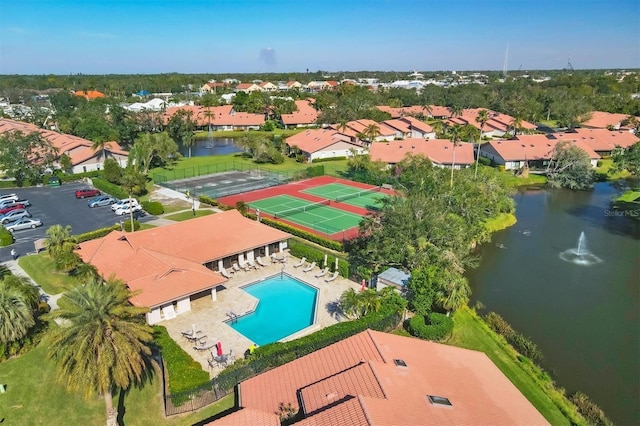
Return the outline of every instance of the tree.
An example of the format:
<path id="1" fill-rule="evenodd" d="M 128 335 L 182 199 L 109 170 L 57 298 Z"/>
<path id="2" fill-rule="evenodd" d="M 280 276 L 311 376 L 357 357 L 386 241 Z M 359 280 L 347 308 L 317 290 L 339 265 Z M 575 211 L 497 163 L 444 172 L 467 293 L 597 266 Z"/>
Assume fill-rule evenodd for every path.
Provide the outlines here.
<path id="1" fill-rule="evenodd" d="M 515 117 L 511 120 L 510 125 L 511 126 L 513 133 L 513 137 L 515 138 L 520 130 L 522 129 L 522 119 L 518 117 Z"/>
<path id="2" fill-rule="evenodd" d="M 407 295 L 409 302 L 409 308 L 418 315 L 426 316 L 431 312 L 437 286 L 437 277 L 442 271 L 434 265 L 430 265 L 411 270 L 411 276 L 407 285 Z"/>
<path id="3" fill-rule="evenodd" d="M 633 130 L 633 131 L 636 135 L 640 134 L 640 120 L 638 120 L 635 116 L 631 115 L 625 119 L 620 123 L 624 126 L 628 127 Z"/>
<path id="4" fill-rule="evenodd" d="M 0 343 L 4 345 L 22 338 L 28 333 L 29 329 L 35 325 L 35 322 L 32 309 L 26 301 L 20 291 L 14 288 L 8 288 L 0 283 Z"/>
<path id="5" fill-rule="evenodd" d="M 150 327 L 144 323 L 143 315 L 148 309 L 130 305 L 129 298 L 133 296 L 122 281 L 111 278 L 105 284 L 100 280 L 93 280 L 66 293 L 59 299 L 59 309 L 52 311 L 49 315 L 51 319 L 62 320 L 62 325 L 53 329 L 51 335 L 51 343 L 48 350 L 48 357 L 56 361 L 59 380 L 64 383 L 69 390 L 82 392 L 86 398 L 98 393 L 105 401 L 108 426 L 116 426 L 117 411 L 113 406 L 112 392 L 118 388 L 125 390 L 135 383 L 139 383 L 143 380 L 148 369 L 152 336 Z"/>
<path id="6" fill-rule="evenodd" d="M 56 148 L 47 140 L 42 137 L 40 133 L 36 132 L 25 134 L 19 131 L 12 131 L 3 134 L 0 138 L 0 169 L 4 170 L 5 176 L 15 178 L 17 186 L 21 186 L 25 183 L 34 183 L 40 181 L 40 176 L 48 169 L 52 169 L 58 153 Z"/>
<path id="7" fill-rule="evenodd" d="M 346 316 L 352 318 L 359 318 L 360 314 L 360 307 L 361 309 L 360 300 L 358 294 L 353 288 L 351 288 L 342 293 L 339 302 L 340 308 L 345 315 Z"/>
<path id="8" fill-rule="evenodd" d="M 162 166 L 173 163 L 179 156 L 178 147 L 176 143 L 165 131 L 161 133 L 142 133 L 136 140 L 129 154 L 129 166 L 133 166 L 143 174 L 147 174 L 150 168 L 155 165 Z"/>
<path id="9" fill-rule="evenodd" d="M 122 168 L 114 158 L 109 158 L 104 161 L 103 166 L 103 175 L 107 181 L 112 182 L 110 183 L 118 184 L 122 175 Z"/>
<path id="10" fill-rule="evenodd" d="M 560 187 L 577 190 L 589 189 L 593 186 L 594 178 L 594 172 L 591 165 L 591 161 L 588 154 L 570 141 L 560 141 L 556 145 L 552 153 L 552 158 L 549 163 L 546 171 L 548 179 L 548 185 L 553 188 L 560 188 Z"/>
<path id="11" fill-rule="evenodd" d="M 450 179 L 450 187 L 453 188 L 453 181 L 455 165 L 455 154 L 456 148 L 459 144 L 461 140 L 460 133 L 461 133 L 461 129 L 460 125 L 456 124 L 450 129 L 450 133 L 449 138 L 453 145 L 452 150 L 451 178 Z"/>
<path id="12" fill-rule="evenodd" d="M 136 168 L 128 167 L 125 171 L 121 179 L 121 184 L 127 191 L 129 195 L 129 208 L 131 228 L 131 232 L 135 232 L 134 223 L 132 200 L 132 195 L 135 194 L 142 193 L 145 189 L 146 179 L 146 175 L 140 173 Z"/>
<path id="13" fill-rule="evenodd" d="M 365 136 L 369 141 L 371 143 L 375 142 L 376 138 L 380 135 L 380 130 L 378 125 L 376 124 L 370 124 L 365 128 L 363 132 Z"/>
<path id="14" fill-rule="evenodd" d="M 609 173 L 613 173 L 626 170 L 632 175 L 636 176 L 640 176 L 640 142 L 638 142 L 626 149 L 617 148 L 612 152 L 613 166 L 610 168 Z"/>
<path id="15" fill-rule="evenodd" d="M 191 148 L 195 142 L 194 131 L 197 123 L 192 118 L 192 112 L 180 109 L 168 121 L 166 128 L 169 135 L 176 143 L 181 144 L 189 149 L 189 158 L 191 158 Z"/>
<path id="16" fill-rule="evenodd" d="M 489 120 L 489 113 L 485 108 L 479 111 L 477 116 L 475 120 L 480 126 L 480 139 L 479 137 L 476 153 L 476 162 L 475 166 L 474 179 L 477 179 L 477 174 L 480 152 L 480 148 L 482 140 L 484 127 Z"/>
<path id="17" fill-rule="evenodd" d="M 74 245 L 73 241 L 71 239 L 71 226 L 67 224 L 64 228 L 61 224 L 51 225 L 45 232 L 48 237 L 45 242 L 45 246 L 51 259 L 54 259 L 64 253 L 72 250 Z"/>
<path id="18" fill-rule="evenodd" d="M 450 270 L 444 271 L 444 282 L 437 290 L 435 294 L 434 302 L 447 312 L 447 316 L 468 303 L 471 294 L 471 290 L 466 279 L 462 275 Z"/>

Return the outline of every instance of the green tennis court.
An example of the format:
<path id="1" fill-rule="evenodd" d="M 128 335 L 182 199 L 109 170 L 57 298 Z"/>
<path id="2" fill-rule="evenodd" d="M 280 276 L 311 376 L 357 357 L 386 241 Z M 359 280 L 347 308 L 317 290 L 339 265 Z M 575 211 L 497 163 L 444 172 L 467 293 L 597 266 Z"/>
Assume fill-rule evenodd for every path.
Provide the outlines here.
<path id="1" fill-rule="evenodd" d="M 380 187 L 374 187 L 368 190 L 338 183 L 332 183 L 307 189 L 301 192 L 308 193 L 319 197 L 352 205 L 371 210 L 377 210 L 381 205 L 381 200 L 386 195 L 379 192 Z"/>
<path id="2" fill-rule="evenodd" d="M 258 209 L 262 212 L 270 215 L 277 219 L 284 219 L 329 235 L 359 226 L 362 216 L 337 209 L 328 206 L 329 200 L 319 203 L 312 203 L 305 200 L 287 195 L 279 195 L 251 202 L 247 205 L 254 210 Z"/>

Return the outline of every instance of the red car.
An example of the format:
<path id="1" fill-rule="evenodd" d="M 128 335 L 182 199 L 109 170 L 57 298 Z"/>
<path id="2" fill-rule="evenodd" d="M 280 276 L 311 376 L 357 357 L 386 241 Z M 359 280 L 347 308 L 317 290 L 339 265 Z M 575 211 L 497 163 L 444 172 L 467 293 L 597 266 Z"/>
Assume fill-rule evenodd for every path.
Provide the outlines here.
<path id="1" fill-rule="evenodd" d="M 86 189 L 82 189 L 75 191 L 75 197 L 79 199 L 84 198 L 90 197 L 94 197 L 102 194 L 99 190 L 92 188 L 84 188 Z"/>
<path id="2" fill-rule="evenodd" d="M 13 204 L 6 207 L 0 208 L 0 215 L 3 215 L 9 212 L 10 211 L 17 209 L 22 209 L 26 207 L 22 204 L 18 203 L 19 204 Z"/>

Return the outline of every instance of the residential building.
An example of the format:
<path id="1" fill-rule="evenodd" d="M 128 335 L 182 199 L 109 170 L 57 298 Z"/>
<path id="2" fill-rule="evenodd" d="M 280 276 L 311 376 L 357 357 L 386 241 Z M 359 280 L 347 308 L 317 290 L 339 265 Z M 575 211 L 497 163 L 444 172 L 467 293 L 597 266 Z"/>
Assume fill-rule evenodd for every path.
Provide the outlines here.
<path id="1" fill-rule="evenodd" d="M 176 107 L 171 107 L 166 110 L 163 117 L 165 124 L 179 110 L 191 111 L 192 115 L 191 117 L 196 123 L 196 127 L 200 129 L 207 129 L 211 125 L 212 130 L 258 130 L 265 122 L 265 118 L 264 114 L 257 114 L 242 112 L 236 112 L 231 104 L 212 107 L 205 107 L 193 105 L 188 105 Z"/>
<path id="2" fill-rule="evenodd" d="M 557 139 L 569 139 L 578 141 L 583 143 L 601 156 L 609 156 L 614 149 L 618 147 L 626 149 L 640 141 L 640 136 L 628 131 L 611 131 L 605 128 L 596 128 L 592 129 L 578 128 L 571 132 L 555 133 L 551 135 Z"/>
<path id="3" fill-rule="evenodd" d="M 386 163 L 390 166 L 394 165 L 400 162 L 410 155 L 418 156 L 422 156 L 429 159 L 435 166 L 448 168 L 453 167 L 457 169 L 468 167 L 474 163 L 474 155 L 473 144 L 464 142 L 458 144 L 455 148 L 455 164 L 453 156 L 454 149 L 451 141 L 444 139 L 437 139 L 429 140 L 412 138 L 401 140 L 396 140 L 388 142 L 374 143 L 369 147 L 370 155 L 372 161 L 380 161 Z"/>
<path id="4" fill-rule="evenodd" d="M 80 90 L 74 92 L 74 95 L 83 97 L 88 100 L 91 100 L 99 98 L 104 98 L 105 94 L 98 91 L 92 90 Z"/>
<path id="5" fill-rule="evenodd" d="M 321 159 L 343 157 L 348 157 L 352 156 L 354 152 L 359 155 L 366 152 L 364 148 L 360 145 L 353 143 L 349 137 L 333 129 L 310 129 L 286 138 L 285 143 L 292 149 L 299 149 L 306 161 L 311 162 L 315 159 Z"/>
<path id="6" fill-rule="evenodd" d="M 249 93 L 259 91 L 261 91 L 261 87 L 258 85 L 254 83 L 241 83 L 236 86 L 236 92 L 242 92 Z"/>
<path id="7" fill-rule="evenodd" d="M 483 136 L 490 137 L 500 137 L 504 136 L 508 133 L 513 131 L 513 126 L 515 123 L 515 118 L 508 115 L 483 108 L 477 108 L 473 109 L 464 109 L 461 115 L 457 116 L 452 116 L 447 120 L 449 125 L 470 125 L 480 130 L 481 125 L 476 121 L 479 113 L 483 109 L 488 111 L 489 120 L 485 124 L 482 130 Z M 519 126 L 518 132 L 528 131 L 532 131 L 536 129 L 536 125 L 522 120 Z"/>
<path id="8" fill-rule="evenodd" d="M 286 130 L 287 128 L 306 127 L 315 125 L 318 117 L 318 111 L 313 107 L 312 100 L 296 100 L 295 103 L 297 110 L 289 114 L 281 114 L 281 120 Z"/>
<path id="9" fill-rule="evenodd" d="M 589 119 L 581 123 L 581 127 L 596 129 L 611 129 L 620 130 L 622 126 L 622 121 L 629 117 L 629 115 L 612 113 L 600 111 L 593 111 L 589 113 Z"/>
<path id="10" fill-rule="evenodd" d="M 227 280 L 218 272 L 223 268 L 231 268 L 234 262 L 252 261 L 259 256 L 268 256 L 286 249 L 289 234 L 244 217 L 236 209 L 223 212 L 169 225 L 131 233 L 114 231 L 104 237 L 79 244 L 76 251 L 83 261 L 93 265 L 103 277 L 114 276 L 124 281 L 131 290 L 139 293 L 131 299 L 132 304 L 149 308 L 146 318 L 150 325 L 191 310 L 191 301 L 209 297 L 214 303 L 216 299 L 216 288 Z"/>
<path id="11" fill-rule="evenodd" d="M 289 423 L 301 426 L 336 425 L 366 426 L 409 425 L 415 426 L 428 425 L 549 425 L 547 421 L 484 353 L 419 339 L 370 330 L 364 331 L 242 382 L 237 387 L 238 410 L 208 424 L 214 426 L 261 424 L 276 426 L 281 405 L 290 406 L 296 417 Z"/>
<path id="12" fill-rule="evenodd" d="M 278 87 L 274 84 L 270 82 L 262 82 L 257 85 L 260 87 L 260 91 L 267 92 L 273 92 L 278 91 Z"/>
<path id="13" fill-rule="evenodd" d="M 221 92 L 225 90 L 229 86 L 227 83 L 223 82 L 210 81 L 206 83 L 200 88 L 200 92 L 203 93 L 211 94 Z"/>
<path id="14" fill-rule="evenodd" d="M 383 121 L 382 124 L 397 131 L 395 139 L 411 138 L 434 139 L 436 138 L 436 134 L 432 127 L 426 123 L 412 116 L 404 116 L 400 118 Z"/>
<path id="15" fill-rule="evenodd" d="M 597 167 L 597 162 L 600 157 L 590 146 L 582 141 L 566 138 L 550 138 L 542 134 L 536 134 L 532 135 L 519 135 L 515 138 L 506 140 L 495 140 L 489 141 L 481 145 L 480 150 L 480 155 L 487 158 L 491 159 L 493 163 L 504 166 L 506 170 L 518 169 L 525 166 L 533 168 L 542 168 L 547 166 L 552 158 L 555 147 L 561 140 L 567 140 L 579 147 L 588 154 L 593 167 Z"/>
<path id="16" fill-rule="evenodd" d="M 122 149 L 118 143 L 114 141 L 105 143 L 104 149 L 94 149 L 92 141 L 68 134 L 59 133 L 55 131 L 46 129 L 42 129 L 35 125 L 28 123 L 4 118 L 0 118 L 0 134 L 13 131 L 19 131 L 26 135 L 35 132 L 40 134 L 42 138 L 48 141 L 56 148 L 58 153 L 57 166 L 60 167 L 59 159 L 62 154 L 66 154 L 71 159 L 71 173 L 79 173 L 103 169 L 105 159 L 112 158 L 116 160 L 121 167 L 125 167 L 128 160 L 128 152 Z"/>

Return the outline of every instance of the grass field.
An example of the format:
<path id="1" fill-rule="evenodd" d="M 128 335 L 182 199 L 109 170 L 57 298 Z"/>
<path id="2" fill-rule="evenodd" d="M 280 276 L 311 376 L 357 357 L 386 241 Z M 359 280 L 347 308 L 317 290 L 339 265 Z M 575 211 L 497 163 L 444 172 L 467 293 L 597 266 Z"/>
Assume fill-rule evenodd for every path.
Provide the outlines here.
<path id="1" fill-rule="evenodd" d="M 493 233 L 500 230 L 505 229 L 509 227 L 514 225 L 517 221 L 516 216 L 510 213 L 501 213 L 496 217 L 485 222 L 485 227 L 489 233 Z"/>
<path id="2" fill-rule="evenodd" d="M 47 426 L 52 425 L 95 425 L 104 424 L 106 419 L 104 399 L 96 396 L 86 401 L 78 394 L 67 392 L 64 387 L 56 382 L 55 364 L 46 358 L 46 343 L 41 345 L 23 356 L 0 363 L 0 378 L 7 388 L 6 394 L 0 395 L 0 423 L 11 425 Z M 234 403 L 233 395 L 229 395 L 216 403 L 190 414 L 165 418 L 159 378 L 157 377 L 140 388 L 132 388 L 121 397 L 114 395 L 114 405 L 120 404 L 121 424 L 129 426 L 150 426 L 167 425 L 184 426 L 196 424 L 232 407 Z"/>
<path id="3" fill-rule="evenodd" d="M 618 171 L 620 172 L 610 173 L 610 170 L 613 165 L 613 160 L 610 158 L 606 158 L 599 160 L 600 165 L 596 169 L 596 173 L 603 174 L 607 175 L 607 180 L 612 180 L 623 179 L 629 177 L 630 175 L 627 170 Z"/>
<path id="4" fill-rule="evenodd" d="M 46 251 L 35 255 L 23 256 L 18 259 L 18 263 L 33 280 L 48 294 L 53 295 L 58 294 L 71 289 L 78 285 L 78 280 L 70 276 L 65 272 L 56 271 L 53 261 Z"/>
<path id="5" fill-rule="evenodd" d="M 570 407 L 563 396 L 558 391 L 553 390 L 548 378 L 536 367 L 528 363 L 521 362 L 517 359 L 517 355 L 513 349 L 501 341 L 501 337 L 492 332 L 469 308 L 464 308 L 455 312 L 454 321 L 454 330 L 452 336 L 446 343 L 451 345 L 484 352 L 552 425 L 570 425 L 572 421 L 563 414 L 557 404 L 564 405 Z"/>
<path id="6" fill-rule="evenodd" d="M 191 219 L 195 217 L 200 217 L 210 215 L 215 213 L 212 209 L 200 209 L 195 211 L 195 216 L 191 210 L 163 216 L 163 218 L 175 221 L 183 221 Z"/>

